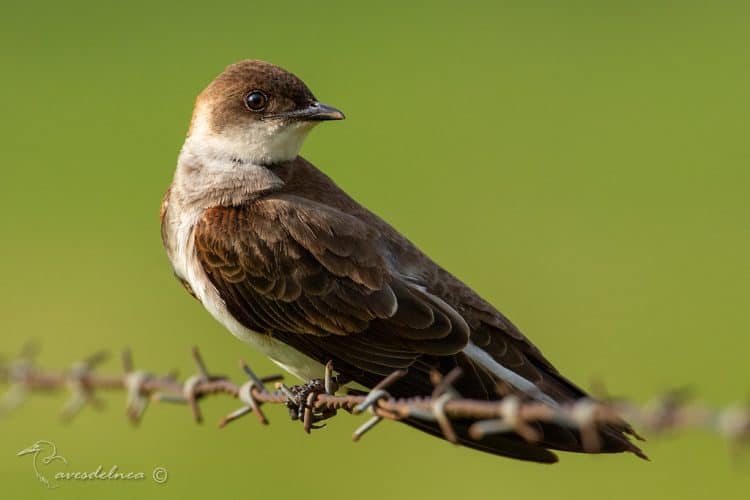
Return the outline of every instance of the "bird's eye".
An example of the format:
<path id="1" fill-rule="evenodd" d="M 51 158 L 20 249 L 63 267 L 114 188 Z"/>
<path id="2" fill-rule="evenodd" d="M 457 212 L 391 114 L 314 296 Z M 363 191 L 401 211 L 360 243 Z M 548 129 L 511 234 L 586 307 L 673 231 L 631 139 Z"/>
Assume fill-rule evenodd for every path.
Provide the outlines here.
<path id="1" fill-rule="evenodd" d="M 263 92 L 255 90 L 245 96 L 245 104 L 248 109 L 252 111 L 259 111 L 263 109 L 266 105 L 268 100 L 267 96 Z"/>

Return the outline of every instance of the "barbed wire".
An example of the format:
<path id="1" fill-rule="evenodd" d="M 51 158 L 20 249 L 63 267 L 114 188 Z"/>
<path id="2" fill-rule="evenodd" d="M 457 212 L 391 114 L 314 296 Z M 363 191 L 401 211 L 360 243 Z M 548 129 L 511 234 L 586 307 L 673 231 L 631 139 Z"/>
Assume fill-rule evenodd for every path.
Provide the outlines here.
<path id="1" fill-rule="evenodd" d="M 197 348 L 191 353 L 198 372 L 181 382 L 174 372 L 161 376 L 135 368 L 130 351 L 122 352 L 123 373 L 100 375 L 94 371 L 107 357 L 106 352 L 98 352 L 73 364 L 68 370 L 53 372 L 37 368 L 34 362 L 38 350 L 29 343 L 15 360 L 0 363 L 0 382 L 10 386 L 0 400 L 0 418 L 16 409 L 33 393 L 67 390 L 70 395 L 60 411 L 60 417 L 67 422 L 88 405 L 99 409 L 103 404 L 97 393 L 103 391 L 126 391 L 126 414 L 134 425 L 141 420 L 150 401 L 184 404 L 189 408 L 196 423 L 204 420 L 198 403 L 206 397 L 223 394 L 239 399 L 243 406 L 220 419 L 219 426 L 224 426 L 252 412 L 264 426 L 270 423 L 261 408 L 263 404 L 287 405 L 293 420 L 302 420 L 304 432 L 320 427 L 318 422 L 334 416 L 339 409 L 354 414 L 369 412 L 373 416 L 353 432 L 353 441 L 357 440 L 383 420 L 400 420 L 411 418 L 436 422 L 447 440 L 456 443 L 458 438 L 451 421 L 459 418 L 473 420 L 468 432 L 472 439 L 481 439 L 489 434 L 514 432 L 531 443 L 542 438 L 534 423 L 553 422 L 579 431 L 584 450 L 598 452 L 600 444 L 598 428 L 603 425 L 627 422 L 649 435 L 698 429 L 714 433 L 735 446 L 750 444 L 750 403 L 736 403 L 718 409 L 690 401 L 686 390 L 676 390 L 665 393 L 640 406 L 622 399 L 583 399 L 558 407 L 510 394 L 497 401 L 463 399 L 451 384 L 461 375 L 458 368 L 444 375 L 433 373 L 431 377 L 435 390 L 429 395 L 407 398 L 394 398 L 386 391 L 390 385 L 406 374 L 404 370 L 395 371 L 366 393 L 336 395 L 338 388 L 331 363 L 326 364 L 325 379 L 290 388 L 283 384 L 281 375 L 258 377 L 244 361 L 239 364 L 248 380 L 237 384 L 225 376 L 210 374 Z M 267 388 L 267 384 L 275 384 L 273 391 Z"/>

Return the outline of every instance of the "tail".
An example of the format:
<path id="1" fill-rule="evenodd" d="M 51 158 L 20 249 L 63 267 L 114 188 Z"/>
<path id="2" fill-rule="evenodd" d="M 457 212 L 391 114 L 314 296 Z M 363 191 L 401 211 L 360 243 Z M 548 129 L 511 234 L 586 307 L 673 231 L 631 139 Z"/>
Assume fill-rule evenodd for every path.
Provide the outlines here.
<path id="1" fill-rule="evenodd" d="M 643 459 L 648 460 L 647 456 L 635 445 L 628 438 L 623 432 L 610 427 L 599 428 L 599 435 L 601 446 L 595 450 L 584 449 L 581 438 L 580 433 L 557 425 L 544 423 L 536 424 L 541 427 L 542 439 L 537 442 L 531 442 L 512 432 L 500 434 L 492 434 L 478 440 L 471 437 L 468 430 L 471 422 L 464 420 L 455 420 L 450 422 L 457 436 L 458 444 L 480 451 L 509 458 L 540 463 L 554 463 L 558 462 L 558 457 L 552 450 L 585 453 L 613 453 L 630 452 Z M 440 438 L 446 439 L 439 426 L 432 422 L 410 418 L 403 421 L 410 426 Z"/>
<path id="2" fill-rule="evenodd" d="M 648 459 L 641 449 L 632 442 L 630 437 L 641 439 L 624 420 L 596 425 L 597 447 L 586 446 L 580 431 L 571 426 L 547 421 L 527 422 L 535 430 L 539 440 L 529 441 L 514 432 L 489 434 L 480 439 L 473 439 L 468 430 L 474 421 L 467 419 L 458 419 L 450 420 L 459 444 L 484 452 L 516 459 L 544 463 L 555 463 L 558 459 L 553 450 L 581 453 L 613 453 L 630 452 L 643 459 Z M 543 376 L 534 383 L 536 394 L 522 394 L 527 400 L 535 401 L 555 407 L 563 407 L 574 404 L 583 399 L 589 400 L 593 399 L 582 390 L 569 381 L 553 368 L 537 366 Z M 454 360 L 457 367 L 461 369 L 462 374 L 453 385 L 463 397 L 498 401 L 502 398 L 494 389 L 503 382 L 494 373 L 478 368 L 471 358 L 458 355 Z M 435 422 L 408 417 L 404 422 L 413 427 L 440 438 L 445 438 L 440 426 Z M 410 393 L 408 389 L 402 392 L 397 386 L 392 394 Z"/>

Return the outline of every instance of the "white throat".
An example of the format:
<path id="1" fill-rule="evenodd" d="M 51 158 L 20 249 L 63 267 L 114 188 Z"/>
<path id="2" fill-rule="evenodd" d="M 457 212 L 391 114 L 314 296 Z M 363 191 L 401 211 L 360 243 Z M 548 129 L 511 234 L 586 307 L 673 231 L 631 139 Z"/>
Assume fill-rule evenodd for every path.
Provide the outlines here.
<path id="1" fill-rule="evenodd" d="M 306 137 L 317 122 L 271 120 L 265 121 L 259 120 L 229 128 L 216 132 L 210 127 L 207 108 L 199 107 L 196 111 L 190 134 L 186 139 L 185 147 L 204 160 L 226 160 L 257 165 L 267 165 L 294 159 L 298 154 Z"/>
<path id="2" fill-rule="evenodd" d="M 185 141 L 179 157 L 173 185 L 173 196 L 181 205 L 183 210 L 192 209 L 197 213 L 206 208 L 219 205 L 224 206 L 239 204 L 261 192 L 280 188 L 284 183 L 266 166 L 295 159 L 307 135 L 316 123 L 310 122 L 257 121 L 216 132 L 210 127 L 206 108 L 198 108 L 189 134 Z"/>

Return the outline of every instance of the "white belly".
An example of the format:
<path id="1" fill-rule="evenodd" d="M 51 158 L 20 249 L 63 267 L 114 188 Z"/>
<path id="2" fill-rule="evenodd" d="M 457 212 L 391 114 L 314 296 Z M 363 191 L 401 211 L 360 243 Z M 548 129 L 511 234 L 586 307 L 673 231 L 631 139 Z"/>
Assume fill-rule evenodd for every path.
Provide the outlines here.
<path id="1" fill-rule="evenodd" d="M 198 218 L 198 214 L 181 214 L 177 223 L 169 229 L 173 231 L 174 251 L 170 256 L 173 267 L 178 276 L 187 281 L 198 299 L 211 314 L 216 319 L 236 337 L 256 348 L 285 370 L 305 381 L 324 377 L 324 367 L 318 362 L 283 343 L 267 335 L 258 333 L 245 327 L 232 316 L 215 288 L 205 274 L 195 254 L 193 235 L 193 228 Z"/>

